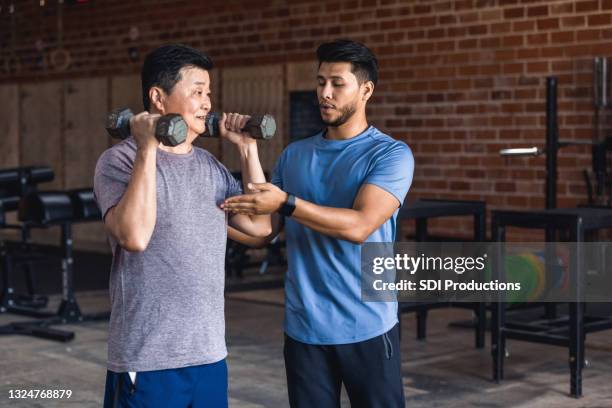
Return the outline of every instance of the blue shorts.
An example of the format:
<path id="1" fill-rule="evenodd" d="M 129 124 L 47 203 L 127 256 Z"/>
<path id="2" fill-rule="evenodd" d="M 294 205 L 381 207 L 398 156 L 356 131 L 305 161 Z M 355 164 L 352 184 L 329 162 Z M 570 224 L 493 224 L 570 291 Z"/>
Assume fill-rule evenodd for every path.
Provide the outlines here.
<path id="1" fill-rule="evenodd" d="M 147 408 L 166 407 L 180 408 L 193 407 L 228 408 L 228 376 L 226 360 L 224 359 L 216 363 L 172 369 L 137 372 L 133 383 L 128 372 L 118 373 L 107 370 L 104 404 L 104 408 L 147 407 Z"/>

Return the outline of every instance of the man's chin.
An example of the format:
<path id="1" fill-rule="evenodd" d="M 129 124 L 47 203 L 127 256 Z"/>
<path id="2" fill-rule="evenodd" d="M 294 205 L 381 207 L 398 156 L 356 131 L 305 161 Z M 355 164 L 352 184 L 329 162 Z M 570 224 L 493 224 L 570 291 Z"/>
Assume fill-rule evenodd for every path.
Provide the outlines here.
<path id="1" fill-rule="evenodd" d="M 197 137 L 202 134 L 206 131 L 206 127 L 204 126 L 200 127 L 190 127 L 189 129 L 189 133 L 192 133 L 196 135 L 196 137 Z"/>
<path id="2" fill-rule="evenodd" d="M 345 123 L 340 119 L 342 118 L 339 118 L 335 120 L 324 120 L 322 121 L 326 126 L 331 127 L 338 127 Z"/>

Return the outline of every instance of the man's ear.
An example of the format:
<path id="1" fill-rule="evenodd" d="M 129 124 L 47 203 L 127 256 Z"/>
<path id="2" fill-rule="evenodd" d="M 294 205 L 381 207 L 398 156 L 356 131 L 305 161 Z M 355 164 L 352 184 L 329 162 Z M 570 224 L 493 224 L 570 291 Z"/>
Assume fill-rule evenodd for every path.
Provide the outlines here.
<path id="1" fill-rule="evenodd" d="M 154 106 L 162 115 L 165 114 L 164 109 L 164 105 L 165 93 L 162 88 L 156 87 L 151 87 L 149 90 L 149 97 L 151 106 Z"/>
<path id="2" fill-rule="evenodd" d="M 362 99 L 366 103 L 372 95 L 374 90 L 374 83 L 371 81 L 366 81 L 362 86 L 362 92 L 363 90 Z"/>

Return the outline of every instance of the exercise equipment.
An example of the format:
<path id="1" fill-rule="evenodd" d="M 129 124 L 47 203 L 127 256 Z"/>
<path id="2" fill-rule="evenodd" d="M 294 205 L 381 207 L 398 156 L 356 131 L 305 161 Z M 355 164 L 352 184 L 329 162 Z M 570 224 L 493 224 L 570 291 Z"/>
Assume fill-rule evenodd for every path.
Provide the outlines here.
<path id="1" fill-rule="evenodd" d="M 180 115 L 176 114 L 169 114 L 160 117 L 157 121 L 155 131 L 155 137 L 163 144 L 167 146 L 176 146 L 186 141 L 188 128 L 186 123 Z M 130 136 L 130 118 L 134 116 L 132 111 L 128 108 L 122 108 L 111 112 L 107 117 L 106 126 L 106 130 L 111 137 L 119 139 L 124 139 Z"/>
<path id="2" fill-rule="evenodd" d="M 12 253 L 13 258 L 27 259 L 27 262 L 23 262 L 27 293 L 17 293 L 9 282 L 6 273 L 3 274 L 3 289 L 0 295 L 0 313 L 6 312 L 8 307 L 16 305 L 31 308 L 41 308 L 46 306 L 48 300 L 46 296 L 36 294 L 33 275 L 30 267 L 33 263 L 43 260 L 38 254 L 33 251 L 29 243 L 30 233 L 28 226 L 22 223 L 18 225 L 7 223 L 6 217 L 7 213 L 16 212 L 21 198 L 28 194 L 37 191 L 38 184 L 52 181 L 55 177 L 51 168 L 43 166 L 28 166 L 26 167 L 12 168 L 0 170 L 0 228 L 8 230 L 17 230 L 20 234 L 20 241 L 17 246 L 19 255 Z M 0 239 L 0 257 L 5 260 L 8 252 L 7 244 Z"/>
<path id="3" fill-rule="evenodd" d="M 170 146 L 175 146 L 182 143 L 186 140 L 188 128 L 186 123 L 180 115 L 176 114 L 168 114 L 163 116 L 157 121 L 155 134 L 156 138 L 165 145 Z M 106 126 L 106 130 L 111 137 L 119 139 L 124 139 L 130 136 L 130 127 L 129 122 L 134 113 L 128 108 L 122 108 L 111 112 L 107 117 Z M 263 115 L 254 115 L 248 120 L 246 125 L 242 131 L 248 132 L 252 138 L 266 140 L 272 138 L 276 131 L 276 123 L 273 116 L 267 114 Z M 206 131 L 199 136 L 216 138 L 220 137 L 219 124 L 220 117 L 218 113 L 211 112 L 205 117 Z"/>
<path id="4" fill-rule="evenodd" d="M 250 136 L 256 139 L 262 139 L 266 140 L 272 138 L 276 131 L 276 123 L 274 117 L 268 114 L 263 115 L 254 115 L 248 120 L 246 125 L 242 130 L 250 134 Z M 206 125 L 206 131 L 200 136 L 205 137 L 220 137 L 219 126 L 220 115 L 215 112 L 210 112 L 205 119 Z"/>
<path id="5" fill-rule="evenodd" d="M 585 145 L 591 146 L 592 170 L 583 170 L 583 175 L 587 189 L 587 201 L 589 206 L 596 207 L 612 208 L 612 179 L 609 174 L 607 155 L 612 149 L 612 137 L 608 136 L 594 141 L 578 140 L 559 140 L 557 117 L 557 89 L 558 81 L 557 77 L 551 76 L 546 79 L 546 144 L 543 149 L 539 147 L 500 149 L 500 155 L 505 157 L 534 156 L 546 155 L 546 209 L 552 209 L 557 207 L 557 180 L 558 176 L 557 165 L 558 151 L 562 148 L 570 146 Z M 594 100 L 596 129 L 595 134 L 599 136 L 600 130 L 600 122 L 601 110 L 609 106 L 610 102 L 607 96 L 607 83 L 605 79 L 608 71 L 606 59 L 597 58 L 594 62 Z M 593 186 L 592 177 L 595 182 L 595 189 Z M 551 237 L 547 237 L 547 241 L 551 241 Z"/>
<path id="6" fill-rule="evenodd" d="M 570 395 L 579 398 L 582 394 L 582 372 L 585 362 L 585 343 L 587 334 L 604 330 L 612 329 L 612 316 L 603 316 L 587 314 L 584 300 L 588 288 L 585 284 L 588 272 L 583 269 L 587 255 L 581 246 L 588 234 L 595 231 L 612 228 L 612 210 L 597 208 L 559 208 L 555 209 L 521 211 L 492 211 L 492 238 L 494 242 L 505 243 L 507 227 L 530 229 L 552 230 L 552 237 L 563 229 L 568 235 L 567 241 L 576 245 L 576 249 L 568 251 L 557 251 L 551 255 L 559 261 L 546 263 L 547 277 L 551 277 L 556 281 L 548 283 L 547 287 L 560 287 L 562 291 L 567 291 L 568 307 L 568 315 L 552 319 L 548 317 L 529 321 L 508 319 L 505 299 L 501 298 L 491 303 L 493 375 L 495 381 L 502 381 L 504 374 L 506 339 L 513 339 L 557 346 L 567 347 L 569 354 L 570 382 Z M 503 280 L 512 272 L 500 263 L 494 265 L 493 276 Z M 556 267 L 563 269 L 563 273 L 555 272 Z M 499 252 L 496 258 L 501 261 L 502 257 Z M 543 258 L 541 253 L 537 256 Z"/>
<path id="7" fill-rule="evenodd" d="M 92 320 L 103 320 L 108 319 L 110 313 L 103 313 L 88 315 L 82 313 L 75 297 L 73 281 L 73 256 L 72 223 L 80 222 L 101 221 L 101 214 L 95 202 L 93 191 L 89 189 L 76 189 L 78 190 L 60 191 L 31 192 L 25 195 L 19 202 L 19 219 L 28 229 L 61 226 L 61 242 L 62 254 L 61 258 L 62 276 L 62 299 L 57 311 L 53 312 L 35 310 L 10 303 L 7 308 L 8 312 L 24 314 L 40 318 L 40 320 L 10 323 L 0 327 L 0 334 L 24 334 L 59 341 L 71 341 L 74 337 L 74 333 L 52 328 L 49 326 L 70 323 L 76 323 Z M 11 254 L 6 253 L 4 257 L 4 278 L 9 286 L 14 264 Z"/>
<path id="8" fill-rule="evenodd" d="M 569 273 L 567 259 L 567 253 L 563 252 L 559 252 L 551 262 L 548 274 L 546 268 L 546 259 L 544 250 L 535 252 L 521 252 L 516 254 L 506 255 L 505 260 L 506 281 L 513 283 L 521 283 L 521 291 L 508 291 L 505 296 L 505 301 L 508 305 L 512 305 L 542 301 L 551 290 L 555 291 L 555 295 L 558 296 L 568 292 Z M 493 280 L 491 265 L 487 263 L 485 269 L 485 280 Z"/>
<path id="9" fill-rule="evenodd" d="M 422 199 L 415 202 L 405 203 L 399 210 L 397 221 L 396 241 L 400 242 L 405 239 L 402 230 L 402 220 L 415 219 L 416 229 L 415 242 L 426 242 L 431 240 L 428 231 L 428 220 L 442 217 L 473 216 L 473 242 L 482 242 L 486 241 L 486 204 L 480 201 Z M 400 302 L 398 306 L 398 314 L 409 312 L 416 312 L 417 318 L 417 339 L 422 340 L 426 339 L 426 330 L 428 311 L 432 309 L 448 307 L 452 306 L 470 309 L 474 312 L 474 319 L 466 324 L 474 329 L 475 339 L 475 348 L 484 348 L 486 324 L 486 302 L 451 302 L 433 301 L 431 302 Z M 452 325 L 464 326 L 463 321 Z"/>

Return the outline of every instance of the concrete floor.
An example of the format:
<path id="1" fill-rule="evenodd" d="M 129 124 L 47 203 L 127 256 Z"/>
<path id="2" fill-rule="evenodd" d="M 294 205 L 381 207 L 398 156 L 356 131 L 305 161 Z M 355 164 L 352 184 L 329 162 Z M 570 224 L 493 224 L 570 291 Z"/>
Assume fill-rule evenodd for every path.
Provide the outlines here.
<path id="1" fill-rule="evenodd" d="M 473 334 L 471 330 L 447 327 L 449 322 L 469 318 L 469 311 L 454 309 L 440 309 L 430 313 L 427 342 L 414 340 L 415 323 L 413 315 L 403 315 L 403 368 L 407 407 L 523 407 L 612 407 L 612 344 L 610 331 L 589 335 L 587 342 L 587 356 L 592 366 L 584 371 L 584 397 L 578 400 L 568 397 L 569 379 L 566 349 L 509 340 L 510 355 L 506 365 L 506 380 L 499 385 L 490 381 L 491 363 L 489 348 L 480 351 L 473 348 Z M 64 327 L 77 333 L 75 340 L 67 344 L 14 335 L 0 337 L 0 407 L 101 407 L 105 374 L 107 323 L 100 322 Z M 228 294 L 227 311 L 227 335 L 229 350 L 230 406 L 238 408 L 273 407 L 288 407 L 282 353 L 282 292 L 278 290 Z M 8 399 L 10 389 L 70 389 L 74 393 L 69 400 L 12 400 Z M 79 294 L 79 302 L 85 311 L 98 311 L 107 308 L 106 292 Z M 14 315 L 0 315 L 0 324 L 17 319 Z M 347 399 L 343 396 L 343 406 L 348 406 Z"/>

